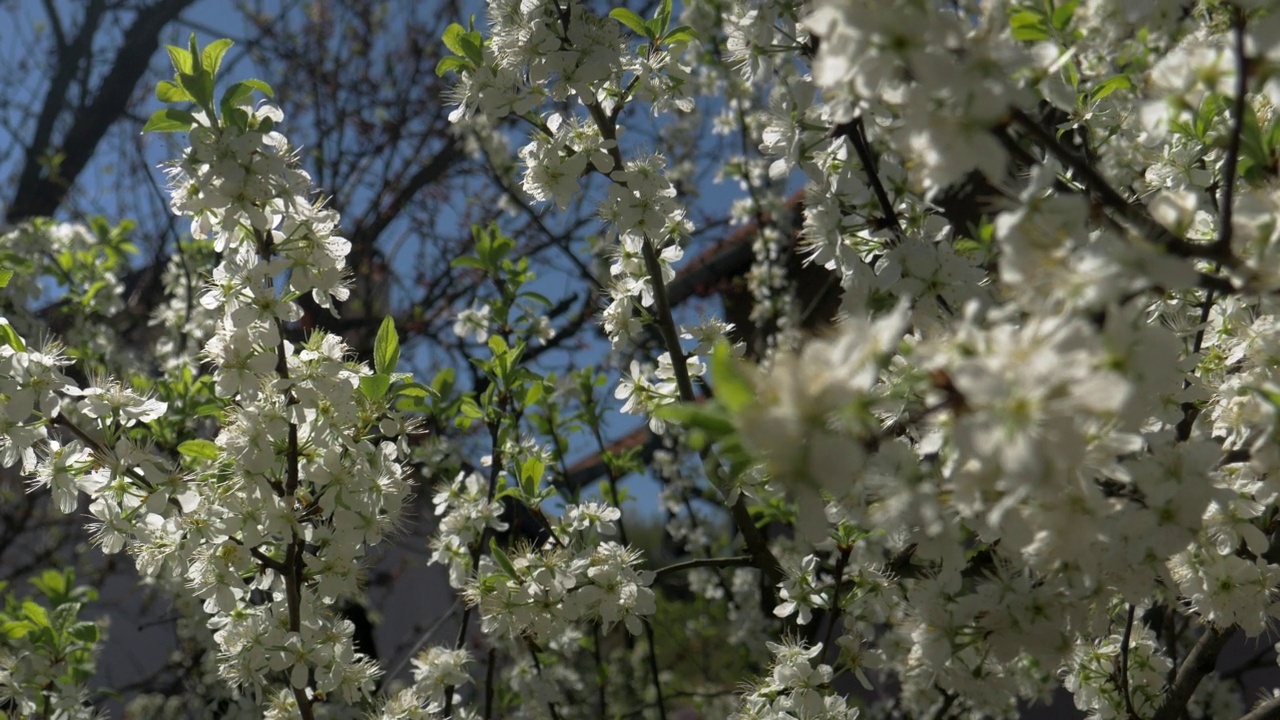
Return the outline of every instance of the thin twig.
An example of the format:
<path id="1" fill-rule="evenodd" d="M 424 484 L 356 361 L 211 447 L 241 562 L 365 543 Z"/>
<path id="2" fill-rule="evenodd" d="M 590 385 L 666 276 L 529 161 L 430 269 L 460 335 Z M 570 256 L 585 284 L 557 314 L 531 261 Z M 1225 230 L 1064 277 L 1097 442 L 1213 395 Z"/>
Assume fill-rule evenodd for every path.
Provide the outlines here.
<path id="1" fill-rule="evenodd" d="M 831 642 L 836 626 L 840 623 L 842 609 L 840 599 L 843 577 L 852 550 L 850 546 L 840 547 L 840 554 L 837 560 L 834 572 L 835 578 L 827 621 L 827 626 L 823 641 L 823 655 L 824 659 L 830 652 Z"/>
<path id="2" fill-rule="evenodd" d="M 1248 713 L 1238 720 L 1280 720 L 1280 696 L 1276 696 L 1260 704 Z"/>
<path id="3" fill-rule="evenodd" d="M 897 243 L 905 242 L 905 234 L 893 204 L 878 174 L 878 167 L 869 145 L 862 116 L 859 116 L 853 120 L 839 125 L 832 129 L 831 136 L 847 138 L 853 146 L 875 197 L 879 205 L 888 229 L 892 232 Z"/>
<path id="4" fill-rule="evenodd" d="M 717 568 L 736 567 L 744 567 L 753 565 L 754 559 L 752 555 L 702 558 L 697 558 L 668 565 L 655 571 L 655 581 L 666 575 L 700 567 L 713 567 Z"/>
<path id="5" fill-rule="evenodd" d="M 1248 62 L 1245 52 L 1245 17 L 1243 11 L 1234 4 L 1229 4 L 1232 17 L 1235 56 L 1237 69 L 1233 110 L 1233 123 L 1225 160 L 1222 180 L 1224 184 L 1219 213 L 1220 219 L 1219 236 L 1215 243 L 1215 248 L 1219 253 L 1230 254 L 1233 234 L 1233 206 L 1247 97 Z"/>
<path id="6" fill-rule="evenodd" d="M 1136 608 L 1134 604 L 1129 604 L 1127 614 L 1126 622 L 1121 642 L 1120 653 L 1120 666 L 1118 670 L 1117 685 L 1123 697 L 1126 710 L 1129 720 L 1137 720 L 1137 715 L 1134 708 L 1129 682 L 1128 672 L 1129 664 L 1129 651 Z"/>

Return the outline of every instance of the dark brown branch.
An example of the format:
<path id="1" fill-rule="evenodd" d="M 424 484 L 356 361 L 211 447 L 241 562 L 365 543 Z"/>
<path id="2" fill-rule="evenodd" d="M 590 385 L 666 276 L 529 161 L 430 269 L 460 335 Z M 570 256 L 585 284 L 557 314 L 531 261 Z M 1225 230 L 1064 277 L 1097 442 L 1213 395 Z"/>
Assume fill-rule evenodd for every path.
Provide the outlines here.
<path id="1" fill-rule="evenodd" d="M 85 22 L 65 56 L 60 56 L 58 71 L 52 81 L 39 117 L 32 142 L 27 148 L 16 191 L 6 213 L 6 220 L 12 224 L 31 217 L 52 215 L 64 200 L 71 186 L 87 165 L 99 144 L 113 123 L 124 114 L 134 90 L 159 46 L 159 36 L 164 27 L 195 0 L 160 0 L 139 10 L 121 39 L 115 61 L 87 105 L 73 116 L 59 148 L 54 145 L 52 136 L 58 117 L 67 109 L 67 93 L 79 65 L 88 62 L 94 35 L 105 11 L 105 0 L 92 0 L 86 11 Z M 44 160 L 56 151 L 62 156 L 56 176 L 44 173 Z"/>
<path id="2" fill-rule="evenodd" d="M 1055 137 L 1021 109 L 1015 108 L 1010 111 L 1010 122 L 1030 136 L 1060 162 L 1073 171 L 1087 189 L 1106 207 L 1115 212 L 1172 255 L 1185 258 L 1198 258 L 1218 261 L 1225 267 L 1233 269 L 1240 267 L 1240 261 L 1229 252 L 1223 252 L 1215 245 L 1194 243 L 1176 235 L 1152 218 L 1143 206 L 1131 202 L 1122 196 L 1098 171 L 1092 164 L 1061 144 Z"/>
<path id="3" fill-rule="evenodd" d="M 1178 720 L 1182 715 L 1192 695 L 1203 678 L 1214 670 L 1219 655 L 1234 633 L 1234 626 L 1222 631 L 1208 624 L 1204 632 L 1177 671 L 1173 685 L 1167 689 L 1164 700 L 1153 716 L 1153 720 Z"/>

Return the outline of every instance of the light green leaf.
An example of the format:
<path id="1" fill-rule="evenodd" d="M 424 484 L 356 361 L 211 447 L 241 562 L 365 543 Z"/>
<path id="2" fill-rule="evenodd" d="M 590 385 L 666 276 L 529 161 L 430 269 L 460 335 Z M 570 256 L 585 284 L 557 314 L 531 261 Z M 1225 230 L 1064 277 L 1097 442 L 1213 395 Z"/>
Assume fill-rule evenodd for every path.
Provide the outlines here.
<path id="1" fill-rule="evenodd" d="M 371 401 L 375 401 L 379 400 L 386 395 L 391 383 L 391 379 L 389 375 L 380 373 L 374 375 L 361 377 L 360 382 L 360 390 L 363 395 Z"/>
<path id="2" fill-rule="evenodd" d="M 403 385 L 398 389 L 397 394 L 402 397 L 425 398 L 433 396 L 435 394 L 433 390 L 420 383 L 414 382 Z"/>
<path id="3" fill-rule="evenodd" d="M 27 600 L 22 603 L 22 615 L 28 619 L 35 627 L 49 627 L 50 623 L 47 611 L 44 607 L 33 601 Z"/>
<path id="4" fill-rule="evenodd" d="M 0 288 L 6 287 L 14 275 L 14 271 L 7 269 L 0 269 Z"/>
<path id="5" fill-rule="evenodd" d="M 158 100 L 165 103 L 188 102 L 193 102 L 194 100 L 190 94 L 184 89 L 172 82 L 168 81 L 160 81 L 157 86 L 156 91 L 156 96 Z"/>
<path id="6" fill-rule="evenodd" d="M 652 39 L 645 21 L 638 15 L 626 7 L 612 9 L 608 15 L 630 29 L 639 35 Z"/>
<path id="7" fill-rule="evenodd" d="M 194 72 L 193 60 L 192 56 L 187 50 L 174 46 L 165 46 L 176 72 L 190 74 Z"/>
<path id="8" fill-rule="evenodd" d="M 738 360 L 732 357 L 730 345 L 724 340 L 717 344 L 712 354 L 710 365 L 712 383 L 717 400 L 731 413 L 737 413 L 755 401 L 754 387 L 742 369 Z"/>
<path id="9" fill-rule="evenodd" d="M 454 259 L 451 263 L 451 267 L 456 268 L 471 268 L 481 270 L 487 270 L 486 266 L 478 257 L 472 256 L 464 256 Z"/>
<path id="10" fill-rule="evenodd" d="M 1091 99 L 1095 101 L 1100 100 L 1119 90 L 1132 88 L 1132 84 L 1128 77 L 1124 75 L 1118 75 L 1107 80 L 1099 84 L 1090 92 Z"/>
<path id="11" fill-rule="evenodd" d="M 473 399 L 469 397 L 465 397 L 460 404 L 459 411 L 462 416 L 473 419 L 481 419 L 484 415 L 482 410 Z"/>
<path id="12" fill-rule="evenodd" d="M 201 63 L 205 72 L 207 72 L 211 77 L 215 77 L 220 67 L 223 57 L 229 48 L 233 45 L 233 41 L 223 38 L 212 42 L 203 49 L 201 56 Z"/>
<path id="13" fill-rule="evenodd" d="M 200 439 L 183 441 L 177 448 L 180 454 L 190 457 L 207 460 L 218 460 L 220 453 L 220 449 L 218 445 L 212 441 Z"/>
<path id="14" fill-rule="evenodd" d="M 374 355 L 375 370 L 380 374 L 389 374 L 395 370 L 399 357 L 399 342 L 394 320 L 388 315 L 383 321 L 375 338 Z"/>
<path id="15" fill-rule="evenodd" d="M 446 47 L 457 56 L 465 56 L 466 52 L 461 42 L 461 38 L 465 37 L 467 33 L 466 29 L 457 23 L 452 23 L 446 29 L 443 34 L 442 39 Z"/>
<path id="16" fill-rule="evenodd" d="M 1021 41 L 1034 41 L 1046 39 L 1050 37 L 1042 15 L 1036 12 L 1028 10 L 1024 10 L 1013 14 L 1010 18 L 1011 31 L 1014 38 Z"/>
<path id="17" fill-rule="evenodd" d="M 12 327 L 6 322 L 0 325 L 0 340 L 16 351 L 23 352 L 27 349 L 20 337 Z"/>

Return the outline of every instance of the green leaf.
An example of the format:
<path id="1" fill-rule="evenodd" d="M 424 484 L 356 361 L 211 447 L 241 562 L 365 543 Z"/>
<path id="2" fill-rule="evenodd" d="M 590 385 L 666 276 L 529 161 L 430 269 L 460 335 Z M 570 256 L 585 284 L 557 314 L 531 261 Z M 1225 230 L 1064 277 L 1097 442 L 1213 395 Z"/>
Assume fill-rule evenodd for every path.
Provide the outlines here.
<path id="1" fill-rule="evenodd" d="M 184 89 L 172 82 L 168 81 L 160 81 L 157 86 L 156 91 L 156 98 L 162 102 L 168 103 L 185 102 L 193 102 L 194 98 Z"/>
<path id="2" fill-rule="evenodd" d="M 466 397 L 462 399 L 459 407 L 459 411 L 462 416 L 473 419 L 480 419 L 484 416 L 483 412 L 472 397 Z"/>
<path id="3" fill-rule="evenodd" d="M 383 321 L 375 338 L 374 355 L 375 370 L 380 374 L 389 374 L 395 370 L 399 357 L 399 341 L 394 321 L 391 316 L 386 316 Z"/>
<path id="4" fill-rule="evenodd" d="M 219 105 L 224 115 L 228 113 L 239 104 L 241 100 L 251 95 L 254 90 L 262 92 L 269 97 L 273 96 L 273 92 L 270 86 L 260 80 L 248 79 L 234 83 L 225 90 Z"/>
<path id="5" fill-rule="evenodd" d="M 190 74 L 194 72 L 193 59 L 192 55 L 187 50 L 174 46 L 166 46 L 166 49 L 176 72 Z"/>
<path id="6" fill-rule="evenodd" d="M 672 0 L 661 0 L 659 8 L 654 19 L 657 26 L 654 33 L 650 38 L 655 38 L 664 34 L 669 27 L 672 10 Z"/>
<path id="7" fill-rule="evenodd" d="M 473 63 L 475 67 L 480 67 L 484 65 L 482 45 L 477 39 L 479 37 L 478 33 L 467 33 L 459 38 L 459 43 L 463 50 L 463 55 Z"/>
<path id="8" fill-rule="evenodd" d="M 203 71 L 192 74 L 179 74 L 178 79 L 180 84 L 193 98 L 195 102 L 203 108 L 211 109 L 213 101 L 213 78 Z"/>
<path id="9" fill-rule="evenodd" d="M 49 627 L 50 623 L 47 610 L 44 607 L 33 601 L 27 600 L 22 603 L 22 615 L 28 619 L 35 627 Z"/>
<path id="10" fill-rule="evenodd" d="M 360 382 L 360 390 L 363 395 L 371 401 L 375 401 L 379 400 L 386 395 L 391 383 L 390 375 L 380 373 L 374 375 L 361 377 Z"/>
<path id="11" fill-rule="evenodd" d="M 412 382 L 401 386 L 397 391 L 397 395 L 404 397 L 420 398 L 424 399 L 433 396 L 436 392 L 420 383 Z"/>
<path id="12" fill-rule="evenodd" d="M 208 440 L 197 439 L 181 442 L 177 448 L 179 453 L 186 456 L 207 460 L 217 460 L 220 455 L 220 449 L 217 444 Z"/>
<path id="13" fill-rule="evenodd" d="M 201 54 L 201 63 L 205 72 L 207 72 L 211 78 L 216 76 L 224 56 L 228 49 L 233 45 L 233 41 L 224 38 L 213 41 L 205 47 Z"/>
<path id="14" fill-rule="evenodd" d="M 32 578 L 28 581 L 39 590 L 55 604 L 63 602 L 68 595 L 71 570 L 66 573 L 51 569 L 47 569 L 38 577 Z"/>
<path id="15" fill-rule="evenodd" d="M 514 580 L 518 580 L 519 576 L 514 565 L 510 559 L 498 545 L 495 538 L 490 537 L 489 549 L 494 559 L 507 575 Z"/>
<path id="16" fill-rule="evenodd" d="M 20 337 L 12 327 L 7 322 L 0 325 L 0 340 L 18 352 L 22 352 L 26 351 L 26 347 Z"/>
<path id="17" fill-rule="evenodd" d="M 455 381 L 455 373 L 452 367 L 446 367 L 438 372 L 432 381 L 431 386 L 432 390 L 440 397 L 444 397 L 448 395 L 452 389 Z"/>
<path id="18" fill-rule="evenodd" d="M 667 45 L 673 45 L 692 42 L 698 39 L 696 32 L 690 26 L 678 26 L 665 34 L 662 40 L 662 44 Z"/>
<path id="19" fill-rule="evenodd" d="M 188 132 L 196 122 L 192 113 L 172 108 L 158 110 L 152 114 L 142 129 L 142 133 L 155 132 Z"/>
<path id="20" fill-rule="evenodd" d="M 465 58 L 453 55 L 449 55 L 441 58 L 436 67 L 435 72 L 437 77 L 441 77 L 450 72 L 459 72 L 473 67 Z"/>
<path id="21" fill-rule="evenodd" d="M 731 413 L 737 413 L 755 401 L 755 389 L 736 359 L 732 357 L 730 345 L 722 340 L 716 346 L 711 356 L 710 369 L 716 399 Z"/>
<path id="22" fill-rule="evenodd" d="M 189 53 L 193 60 L 193 68 L 190 72 L 193 74 L 199 74 L 205 71 L 199 49 L 195 32 L 194 31 L 189 34 Z"/>
<path id="23" fill-rule="evenodd" d="M 14 275 L 14 271 L 7 269 L 0 269 L 0 288 L 6 287 Z"/>
<path id="24" fill-rule="evenodd" d="M 1051 23 L 1054 28 L 1060 31 L 1065 31 L 1071 20 L 1078 5 L 1079 0 L 1066 0 L 1054 8 L 1051 18 Z"/>
<path id="25" fill-rule="evenodd" d="M 1010 18 L 1010 26 L 1013 37 L 1020 41 L 1036 41 L 1046 39 L 1050 37 L 1042 15 L 1034 11 L 1024 10 L 1013 14 Z"/>
<path id="26" fill-rule="evenodd" d="M 550 308 L 553 304 L 547 297 L 539 293 L 531 291 L 522 291 L 520 294 L 521 297 L 526 298 L 543 305 Z"/>
<path id="27" fill-rule="evenodd" d="M 70 627 L 68 633 L 72 638 L 81 643 L 87 645 L 93 645 L 97 643 L 101 636 L 99 627 L 95 623 L 89 622 L 82 622 L 74 624 Z"/>
<path id="28" fill-rule="evenodd" d="M 1107 80 L 1094 87 L 1090 94 L 1091 100 L 1095 101 L 1100 100 L 1119 90 L 1129 89 L 1133 86 L 1127 75 L 1118 75 Z"/>
<path id="29" fill-rule="evenodd" d="M 445 30 L 442 36 L 442 39 L 446 47 L 457 56 L 465 56 L 466 52 L 460 40 L 467 35 L 467 30 L 457 23 L 451 23 Z"/>
<path id="30" fill-rule="evenodd" d="M 527 497 L 532 498 L 537 495 L 537 491 L 545 470 L 545 462 L 537 457 L 531 457 L 522 462 L 519 468 L 519 476 L 521 488 Z"/>
<path id="31" fill-rule="evenodd" d="M 658 418 L 673 422 L 691 430 L 702 430 L 715 439 L 734 433 L 734 426 L 732 421 L 720 407 L 686 404 L 669 404 L 655 409 L 654 413 Z"/>
<path id="32" fill-rule="evenodd" d="M 541 382 L 531 382 L 526 392 L 523 404 L 526 407 L 531 407 L 541 399 L 545 393 L 545 385 Z"/>
<path id="33" fill-rule="evenodd" d="M 626 7 L 612 9 L 608 15 L 630 29 L 639 35 L 652 39 L 645 21 L 638 15 Z"/>
<path id="34" fill-rule="evenodd" d="M 456 268 L 471 268 L 486 271 L 488 270 L 487 266 L 477 257 L 473 256 L 463 256 L 454 259 L 451 263 L 451 267 Z"/>

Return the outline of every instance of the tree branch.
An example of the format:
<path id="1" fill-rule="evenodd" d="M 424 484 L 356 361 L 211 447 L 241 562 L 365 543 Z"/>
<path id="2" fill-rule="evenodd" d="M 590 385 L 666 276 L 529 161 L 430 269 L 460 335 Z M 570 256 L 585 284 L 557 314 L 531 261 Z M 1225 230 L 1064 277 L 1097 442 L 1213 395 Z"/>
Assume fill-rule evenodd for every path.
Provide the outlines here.
<path id="1" fill-rule="evenodd" d="M 1189 700 L 1203 678 L 1214 670 L 1218 656 L 1234 633 L 1234 626 L 1221 631 L 1212 625 L 1207 625 L 1204 632 L 1179 668 L 1172 685 L 1166 692 L 1165 698 L 1153 717 L 1153 720 L 1178 720 L 1184 711 Z"/>

